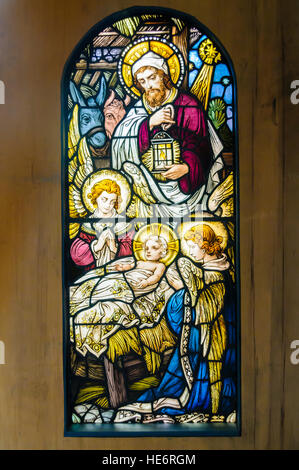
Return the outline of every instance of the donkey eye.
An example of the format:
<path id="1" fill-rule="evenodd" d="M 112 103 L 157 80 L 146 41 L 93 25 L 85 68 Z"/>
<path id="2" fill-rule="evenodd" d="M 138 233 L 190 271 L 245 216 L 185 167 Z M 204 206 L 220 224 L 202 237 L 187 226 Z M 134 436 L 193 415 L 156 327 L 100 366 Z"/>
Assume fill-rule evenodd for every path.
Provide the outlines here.
<path id="1" fill-rule="evenodd" d="M 86 115 L 83 115 L 81 119 L 82 122 L 86 124 L 87 123 L 89 123 L 91 119 L 90 116 Z"/>

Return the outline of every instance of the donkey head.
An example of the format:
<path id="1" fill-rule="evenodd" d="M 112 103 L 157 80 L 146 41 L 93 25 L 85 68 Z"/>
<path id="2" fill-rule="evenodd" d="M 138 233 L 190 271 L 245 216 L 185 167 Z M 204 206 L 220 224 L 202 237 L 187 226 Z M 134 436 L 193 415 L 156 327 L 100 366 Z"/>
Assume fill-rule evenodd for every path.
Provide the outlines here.
<path id="1" fill-rule="evenodd" d="M 102 110 L 107 90 L 105 78 L 102 76 L 98 93 L 94 96 L 90 97 L 86 100 L 80 90 L 72 80 L 70 83 L 70 91 L 71 97 L 74 103 L 79 105 L 79 125 L 81 138 L 82 137 L 86 136 L 90 144 L 95 148 L 103 148 L 107 140 L 104 127 L 104 115 Z"/>

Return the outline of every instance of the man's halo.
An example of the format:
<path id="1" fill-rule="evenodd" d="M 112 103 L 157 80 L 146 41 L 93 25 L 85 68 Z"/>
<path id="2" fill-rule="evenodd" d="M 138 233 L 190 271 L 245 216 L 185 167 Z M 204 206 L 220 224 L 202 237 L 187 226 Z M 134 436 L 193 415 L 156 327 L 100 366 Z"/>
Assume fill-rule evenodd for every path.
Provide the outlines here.
<path id="1" fill-rule="evenodd" d="M 130 95 L 135 98 L 141 96 L 140 91 L 135 86 L 133 82 L 132 69 L 133 64 L 148 52 L 152 51 L 165 59 L 167 63 L 172 82 L 176 87 L 180 86 L 183 80 L 185 72 L 185 66 L 183 57 L 180 51 L 173 43 L 157 37 L 142 37 L 129 45 L 125 48 L 118 62 L 118 73 L 120 81 L 123 86 Z"/>
<path id="2" fill-rule="evenodd" d="M 109 179 L 115 181 L 119 185 L 121 193 L 121 197 L 119 199 L 118 213 L 124 212 L 130 200 L 131 196 L 131 192 L 129 184 L 125 177 L 116 171 L 106 169 L 108 170 L 101 170 L 97 171 L 87 178 L 83 185 L 82 192 L 82 196 L 84 204 L 88 211 L 92 213 L 95 211 L 95 208 L 88 196 L 89 196 L 94 185 L 104 179 Z"/>

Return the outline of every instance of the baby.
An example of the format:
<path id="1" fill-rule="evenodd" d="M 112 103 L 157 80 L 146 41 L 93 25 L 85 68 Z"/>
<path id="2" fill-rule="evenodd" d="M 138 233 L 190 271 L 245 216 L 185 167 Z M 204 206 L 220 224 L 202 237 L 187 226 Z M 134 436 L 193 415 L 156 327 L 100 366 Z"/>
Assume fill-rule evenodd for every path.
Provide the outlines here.
<path id="1" fill-rule="evenodd" d="M 166 240 L 162 237 L 153 235 L 148 238 L 144 244 L 145 261 L 141 260 L 137 261 L 137 263 L 134 262 L 126 264 L 116 263 L 113 267 L 118 271 L 127 271 L 132 270 L 131 274 L 138 271 L 143 270 L 149 271 L 149 277 L 140 281 L 136 281 L 135 285 L 138 289 L 142 289 L 155 284 L 159 282 L 163 275 L 166 269 L 165 264 L 159 261 L 166 256 L 168 250 L 168 246 Z"/>

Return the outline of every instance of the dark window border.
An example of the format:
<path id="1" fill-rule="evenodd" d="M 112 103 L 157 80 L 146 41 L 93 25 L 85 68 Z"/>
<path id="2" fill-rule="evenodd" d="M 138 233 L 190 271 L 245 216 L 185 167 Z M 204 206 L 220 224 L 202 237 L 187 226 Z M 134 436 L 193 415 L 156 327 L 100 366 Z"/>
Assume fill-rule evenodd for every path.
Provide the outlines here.
<path id="1" fill-rule="evenodd" d="M 239 155 L 237 103 L 237 91 L 236 76 L 232 62 L 228 53 L 221 43 L 210 30 L 193 16 L 175 9 L 160 7 L 137 6 L 115 12 L 97 23 L 86 33 L 73 50 L 65 64 L 61 81 L 61 137 L 62 159 L 61 163 L 62 185 L 61 189 L 62 207 L 62 273 L 63 287 L 62 291 L 63 313 L 63 363 L 64 385 L 64 437 L 110 437 L 173 436 L 199 436 L 204 437 L 219 436 L 241 436 L 241 358 L 240 354 L 241 346 L 240 335 L 241 329 L 240 320 L 240 307 L 241 303 L 240 286 L 240 258 L 239 225 Z M 165 14 L 179 17 L 187 24 L 195 26 L 215 42 L 227 62 L 233 77 L 234 133 L 234 187 L 235 221 L 236 274 L 236 320 L 237 324 L 236 333 L 237 372 L 238 376 L 237 383 L 237 423 L 202 423 L 185 424 L 181 426 L 177 424 L 153 424 L 149 425 L 135 424 L 73 424 L 71 420 L 71 412 L 69 408 L 70 398 L 70 379 L 69 375 L 70 365 L 69 329 L 67 320 L 68 304 L 68 286 L 66 279 L 65 265 L 69 258 L 67 249 L 68 233 L 67 205 L 68 195 L 67 191 L 68 187 L 66 178 L 67 174 L 66 170 L 68 161 L 67 148 L 68 129 L 67 110 L 68 81 L 73 65 L 79 58 L 82 51 L 92 40 L 99 30 L 129 16 L 138 16 L 145 13 L 151 14 Z"/>

